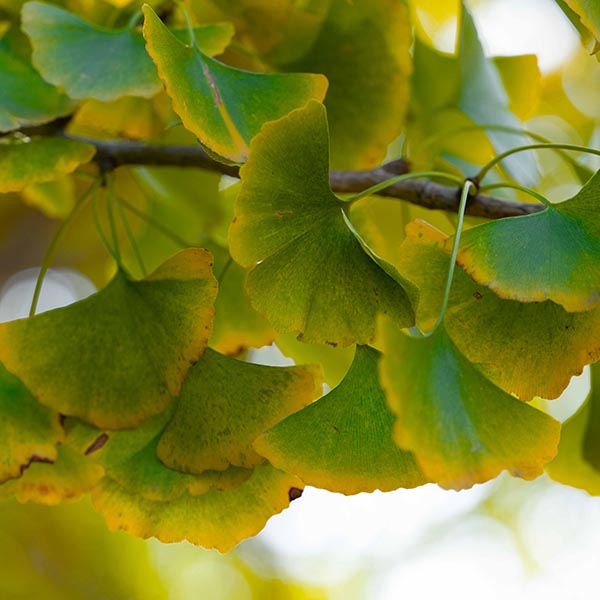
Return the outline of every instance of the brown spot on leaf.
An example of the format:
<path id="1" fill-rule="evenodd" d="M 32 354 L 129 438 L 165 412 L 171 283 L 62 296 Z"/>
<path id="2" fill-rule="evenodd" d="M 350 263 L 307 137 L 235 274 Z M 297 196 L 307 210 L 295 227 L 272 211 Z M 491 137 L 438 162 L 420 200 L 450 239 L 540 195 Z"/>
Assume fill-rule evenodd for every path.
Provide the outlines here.
<path id="1" fill-rule="evenodd" d="M 20 473 L 22 476 L 24 472 L 33 462 L 43 463 L 54 464 L 54 460 L 46 457 L 41 457 L 37 455 L 33 455 L 28 461 L 20 466 Z"/>
<path id="2" fill-rule="evenodd" d="M 484 296 L 479 292 L 475 292 L 473 295 L 474 298 L 478 300 L 479 300 Z"/>
<path id="3" fill-rule="evenodd" d="M 87 456 L 101 449 L 105 445 L 109 438 L 108 434 L 102 433 L 86 450 L 84 454 Z"/>
<path id="4" fill-rule="evenodd" d="M 288 216 L 292 216 L 293 215 L 293 211 L 276 211 L 276 213 L 275 214 L 280 217 Z"/>
<path id="5" fill-rule="evenodd" d="M 337 342 L 329 341 L 324 342 L 328 345 L 332 346 L 331 347 L 335 348 L 339 345 L 338 344 Z"/>
<path id="6" fill-rule="evenodd" d="M 303 492 L 303 490 L 295 487 L 291 487 L 288 492 L 289 501 L 291 502 L 301 497 Z"/>
<path id="7" fill-rule="evenodd" d="M 339 430 L 337 426 L 333 425 L 332 424 L 332 429 L 337 433 L 339 433 Z"/>

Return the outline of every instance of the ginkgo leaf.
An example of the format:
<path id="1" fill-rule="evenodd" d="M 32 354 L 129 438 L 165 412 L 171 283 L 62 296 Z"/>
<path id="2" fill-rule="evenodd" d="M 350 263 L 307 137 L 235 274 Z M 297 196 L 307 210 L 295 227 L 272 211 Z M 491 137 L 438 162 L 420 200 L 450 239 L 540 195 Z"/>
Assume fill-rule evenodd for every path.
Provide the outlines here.
<path id="1" fill-rule="evenodd" d="M 0 171 L 3 175 L 0 179 L 0 192 L 19 191 L 36 182 L 45 182 L 58 179 L 67 174 L 72 172 L 79 166 L 90 161 L 95 153 L 95 148 L 88 144 L 67 138 L 53 137 L 30 137 L 14 134 L 0 138 Z"/>
<path id="2" fill-rule="evenodd" d="M 573 198 L 547 208 L 543 212 L 489 222 L 464 232 L 462 236 L 457 261 L 475 281 L 492 289 L 501 297 L 526 302 L 550 300 L 562 305 L 567 311 L 581 311 L 591 309 L 600 303 L 600 213 L 597 202 L 600 191 L 600 170 Z"/>
<path id="3" fill-rule="evenodd" d="M 203 354 L 211 331 L 216 284 L 211 270 L 213 257 L 202 249 L 188 249 L 172 257 L 147 278 L 140 281 L 132 281 L 121 272 L 100 292 L 74 304 L 25 319 L 0 324 L 0 357 L 7 369 L 17 375 L 40 402 L 66 415 L 77 416 L 100 427 L 118 428 L 133 427 L 149 416 L 161 412 L 178 393 L 187 370 Z"/>
<path id="4" fill-rule="evenodd" d="M 105 101 L 113 100 L 126 95 L 149 97 L 160 91 L 160 84 L 154 64 L 146 52 L 142 32 L 132 26 L 122 29 L 109 29 L 96 26 L 65 10 L 49 4 L 34 1 L 25 4 L 22 13 L 22 27 L 31 40 L 33 48 L 33 62 L 45 79 L 64 89 L 73 98 L 93 98 Z M 204 36 L 200 31 L 196 39 L 204 51 L 209 53 L 222 51 L 229 41 L 233 32 L 231 25 L 210 25 Z"/>
<path id="5" fill-rule="evenodd" d="M 30 464 L 20 478 L 11 480 L 0 487 L 0 497 L 14 496 L 21 502 L 34 502 L 42 504 L 53 505 L 63 502 L 78 500 L 83 494 L 91 491 L 103 477 L 104 473 L 102 466 L 82 455 L 67 445 L 59 445 L 56 459 L 51 463 L 36 461 Z"/>
<path id="6" fill-rule="evenodd" d="M 93 492 L 92 498 L 97 509 L 105 515 L 109 528 L 113 530 L 122 530 L 142 538 L 155 537 L 166 543 L 187 540 L 192 543 L 226 552 L 243 540 L 257 534 L 271 516 L 287 508 L 291 500 L 297 497 L 303 486 L 296 477 L 279 471 L 267 464 L 256 468 L 249 480 L 236 489 L 222 492 L 213 490 L 198 496 L 185 495 L 171 502 L 153 502 L 127 492 L 115 482 L 106 477 Z"/>
<path id="7" fill-rule="evenodd" d="M 63 438 L 64 434 L 57 413 L 38 403 L 19 379 L 7 371 L 0 362 L 0 482 L 17 477 L 34 461 L 55 461 L 57 454 L 57 445 Z"/>
<path id="8" fill-rule="evenodd" d="M 249 469 L 265 461 L 252 448 L 252 443 L 262 432 L 308 404 L 321 394 L 320 373 L 313 367 L 288 367 L 280 368 L 251 364 L 228 357 L 208 349 L 202 358 L 190 370 L 183 385 L 174 416 L 166 427 L 158 445 L 158 457 L 169 467 L 188 473 L 200 473 L 207 470 L 223 470 L 232 465 Z"/>
<path id="9" fill-rule="evenodd" d="M 399 488 L 414 488 L 427 482 L 417 465 L 414 456 L 409 452 L 401 450 L 394 442 L 392 435 L 395 419 L 387 405 L 385 395 L 379 384 L 377 366 L 380 355 L 378 351 L 367 346 L 357 346 L 354 360 L 347 375 L 340 385 L 316 402 L 287 418 L 255 441 L 254 448 L 277 468 L 298 476 L 306 484 L 345 494 L 367 493 L 377 489 L 388 491 Z"/>
<path id="10" fill-rule="evenodd" d="M 268 318 L 275 330 L 298 333 L 303 341 L 345 346 L 354 343 L 367 343 L 374 337 L 376 313 L 387 313 L 403 327 L 412 324 L 413 314 L 400 277 L 391 266 L 383 261 L 378 262 L 365 250 L 344 217 L 345 203 L 332 193 L 328 177 L 328 140 L 325 108 L 317 102 L 313 102 L 276 122 L 266 124 L 252 142 L 248 161 L 241 170 L 242 186 L 236 205 L 236 215 L 230 230 L 230 253 L 238 263 L 251 269 L 247 278 L 247 290 L 254 307 Z"/>
<path id="11" fill-rule="evenodd" d="M 211 58 L 196 47 L 187 46 L 176 38 L 147 4 L 143 9 L 145 17 L 144 32 L 148 51 L 157 66 L 159 74 L 173 103 L 173 107 L 187 129 L 194 133 L 205 146 L 222 157 L 235 162 L 245 162 L 249 143 L 264 123 L 281 117 L 312 99 L 323 100 L 327 87 L 327 81 L 322 75 L 302 74 L 263 74 L 244 71 L 230 67 Z"/>
<path id="12" fill-rule="evenodd" d="M 410 337 L 394 326 L 384 327 L 382 334 L 383 357 L 380 363 L 381 381 L 391 408 L 398 417 L 394 432 L 396 442 L 402 447 L 413 452 L 425 476 L 445 488 L 464 489 L 493 478 L 505 469 L 515 476 L 530 480 L 542 474 L 545 464 L 556 455 L 561 425 L 549 416 L 504 392 L 489 381 L 461 355 L 442 326 L 430 337 L 417 339 Z"/>
<path id="13" fill-rule="evenodd" d="M 164 413 L 151 417 L 135 429 L 104 432 L 97 430 L 96 441 L 87 449 L 86 454 L 91 456 L 106 470 L 106 475 L 120 485 L 128 492 L 152 501 L 164 502 L 173 500 L 188 492 L 194 495 L 205 493 L 212 488 L 224 490 L 238 487 L 251 476 L 252 470 L 233 467 L 222 472 L 207 471 L 197 474 L 188 474 L 176 471 L 167 467 L 158 459 L 156 451 L 158 441 L 166 425 L 173 416 L 173 408 L 169 407 Z"/>
<path id="14" fill-rule="evenodd" d="M 10 131 L 23 126 L 29 126 L 41 124 L 67 114 L 72 108 L 71 102 L 68 97 L 46 82 L 32 66 L 8 47 L 6 43 L 0 40 L 0 132 Z"/>
<path id="15" fill-rule="evenodd" d="M 600 309 L 578 313 L 570 313 L 560 306 L 550 301 L 539 303 L 523 303 L 502 299 L 485 287 L 478 285 L 461 269 L 456 269 L 444 323 L 447 332 L 462 354 L 499 387 L 528 401 L 537 396 L 556 398 L 568 384 L 572 376 L 580 373 L 585 365 L 600 358 Z M 401 273 L 418 288 L 417 323 L 425 331 L 432 327 L 440 314 L 450 258 L 444 248 L 447 244 L 448 237 L 424 222 L 413 222 L 406 228 L 407 236 L 400 249 L 400 260 L 397 266 Z"/>
<path id="16" fill-rule="evenodd" d="M 331 135 L 331 153 L 332 167 L 336 169 L 346 168 L 365 169 L 379 165 L 384 159 L 388 145 L 402 133 L 408 101 L 408 76 L 411 70 L 410 50 L 412 39 L 407 9 L 404 3 L 393 0 L 334 0 L 313 44 L 304 55 L 296 60 L 282 64 L 281 59 L 275 64 L 288 70 L 303 71 L 325 74 L 330 82 L 325 104 L 327 108 Z"/>

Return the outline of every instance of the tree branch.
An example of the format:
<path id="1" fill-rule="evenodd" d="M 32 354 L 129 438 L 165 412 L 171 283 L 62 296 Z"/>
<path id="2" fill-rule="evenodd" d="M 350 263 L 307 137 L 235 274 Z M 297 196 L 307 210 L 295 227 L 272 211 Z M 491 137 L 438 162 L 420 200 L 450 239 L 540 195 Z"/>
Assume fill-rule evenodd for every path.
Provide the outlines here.
<path id="1" fill-rule="evenodd" d="M 65 134 L 66 137 L 83 141 L 96 147 L 95 161 L 106 171 L 122 166 L 165 166 L 196 167 L 234 177 L 239 177 L 239 167 L 232 165 L 226 165 L 214 159 L 199 146 L 166 146 L 127 141 L 102 141 Z M 457 212 L 459 203 L 460 189 L 427 180 L 416 179 L 395 184 L 378 193 L 383 196 L 401 199 L 426 208 Z M 357 193 L 391 177 L 408 171 L 408 165 L 401 159 L 368 171 L 330 171 L 330 186 L 335 193 Z M 544 206 L 540 204 L 517 202 L 481 194 L 470 197 L 466 210 L 467 214 L 492 219 L 529 214 L 543 210 Z"/>

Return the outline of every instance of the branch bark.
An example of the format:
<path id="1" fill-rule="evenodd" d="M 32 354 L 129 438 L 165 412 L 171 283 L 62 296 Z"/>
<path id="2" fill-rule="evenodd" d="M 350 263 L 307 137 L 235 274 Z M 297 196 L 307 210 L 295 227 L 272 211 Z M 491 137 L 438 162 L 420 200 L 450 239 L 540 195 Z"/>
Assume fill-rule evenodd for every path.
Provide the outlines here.
<path id="1" fill-rule="evenodd" d="M 199 146 L 168 146 L 147 144 L 142 142 L 97 140 L 64 134 L 65 136 L 85 142 L 96 147 L 95 160 L 103 170 L 110 170 L 122 166 L 166 166 L 195 167 L 239 178 L 239 166 L 227 165 L 215 160 Z M 460 189 L 423 179 L 416 179 L 395 184 L 378 193 L 383 196 L 400 199 L 426 208 L 457 212 L 459 203 Z M 330 186 L 335 193 L 358 193 L 391 177 L 408 171 L 408 165 L 400 159 L 371 170 L 363 171 L 330 171 Z M 544 206 L 540 204 L 518 202 L 481 194 L 477 194 L 469 199 L 466 210 L 467 214 L 492 219 L 530 214 L 543 210 Z"/>

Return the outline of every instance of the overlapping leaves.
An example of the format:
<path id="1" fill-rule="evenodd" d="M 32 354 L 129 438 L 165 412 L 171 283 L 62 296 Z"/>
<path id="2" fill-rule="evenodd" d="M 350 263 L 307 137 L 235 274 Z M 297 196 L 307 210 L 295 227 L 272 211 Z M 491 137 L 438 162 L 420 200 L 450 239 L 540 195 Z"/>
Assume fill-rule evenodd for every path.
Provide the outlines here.
<path id="1" fill-rule="evenodd" d="M 247 278 L 247 290 L 254 307 L 266 316 L 277 330 L 298 333 L 304 341 L 340 345 L 370 342 L 374 337 L 376 312 L 386 313 L 403 326 L 412 325 L 413 315 L 401 278 L 389 264 L 375 259 L 367 253 L 344 219 L 344 202 L 332 193 L 328 178 L 328 141 L 325 108 L 313 102 L 278 121 L 267 124 L 253 140 L 248 161 L 241 171 L 242 187 L 236 206 L 236 215 L 230 230 L 230 247 L 233 258 L 243 266 L 251 268 Z"/>
<path id="2" fill-rule="evenodd" d="M 490 290 L 476 283 L 461 269 L 456 269 L 445 322 L 446 331 L 462 354 L 487 377 L 504 390 L 526 401 L 536 396 L 555 398 L 563 391 L 572 376 L 580 373 L 585 365 L 600 358 L 600 309 L 571 314 L 555 302 L 524 303 L 500 298 Z M 407 228 L 407 237 L 401 247 L 399 269 L 419 290 L 417 321 L 423 330 L 431 329 L 442 307 L 444 283 L 449 266 L 449 256 L 444 249 L 448 244 L 447 236 L 423 222 L 413 222 Z"/>
<path id="3" fill-rule="evenodd" d="M 322 75 L 282 74 L 265 74 L 251 73 L 230 67 L 209 57 L 196 46 L 188 46 L 178 40 L 166 27 L 150 7 L 146 5 L 144 9 L 144 33 L 148 51 L 158 68 L 159 74 L 173 103 L 173 108 L 181 118 L 185 127 L 198 136 L 199 140 L 212 151 L 231 161 L 242 162 L 246 160 L 249 142 L 258 132 L 264 123 L 281 117 L 294 109 L 302 106 L 311 99 L 323 100 L 327 86 L 326 80 Z"/>
<path id="4" fill-rule="evenodd" d="M 134 282 L 119 272 L 108 286 L 93 296 L 68 307 L 0 325 L 2 354 L 11 371 L 0 370 L 0 408 L 3 426 L 0 496 L 50 504 L 73 499 L 89 491 L 111 526 L 168 541 L 186 539 L 225 551 L 245 537 L 257 533 L 271 515 L 282 510 L 301 493 L 302 483 L 294 476 L 275 470 L 251 446 L 262 432 L 320 396 L 320 370 L 310 367 L 268 367 L 239 361 L 206 348 L 212 322 L 216 286 L 212 271 L 212 257 L 206 250 L 190 249 L 175 255 L 144 280 Z M 34 346 L 42 349 L 33 368 L 21 349 Z M 192 512 L 196 515 L 194 528 L 187 520 Z"/>
<path id="5" fill-rule="evenodd" d="M 493 478 L 505 469 L 517 476 L 530 480 L 540 475 L 544 467 L 556 454 L 561 425 L 549 416 L 502 391 L 488 380 L 460 353 L 442 326 L 429 338 L 413 339 L 392 325 L 383 329 L 382 343 L 385 354 L 381 362 L 381 379 L 391 407 L 398 417 L 394 433 L 395 441 L 403 448 L 413 452 L 425 476 L 446 488 L 461 489 Z"/>
<path id="6" fill-rule="evenodd" d="M 33 46 L 33 61 L 46 80 L 62 88 L 73 98 L 93 98 L 105 101 L 113 100 L 126 95 L 148 97 L 160 91 L 160 84 L 154 64 L 146 52 L 141 32 L 132 26 L 121 29 L 100 28 L 61 8 L 41 2 L 29 2 L 24 5 L 22 13 L 23 29 L 30 38 Z M 219 53 L 227 44 L 233 32 L 230 25 L 214 25 L 197 31 L 197 42 L 206 53 Z"/>
<path id="7" fill-rule="evenodd" d="M 427 483 L 411 453 L 402 450 L 392 441 L 394 415 L 390 412 L 378 380 L 377 365 L 379 354 L 376 350 L 367 346 L 358 346 L 351 368 L 342 383 L 328 394 L 305 409 L 292 415 L 267 432 L 254 443 L 255 449 L 277 467 L 298 476 L 307 484 L 342 493 L 351 494 L 379 489 L 383 491 L 414 487 Z"/>
<path id="8" fill-rule="evenodd" d="M 548 207 L 542 212 L 526 216 L 500 220 L 484 224 L 465 232 L 461 240 L 458 262 L 477 282 L 494 290 L 499 296 L 524 302 L 536 302 L 551 300 L 563 306 L 567 311 L 581 311 L 593 309 L 600 301 L 600 215 L 597 201 L 600 188 L 600 172 L 597 172 L 577 194 L 568 200 Z"/>

